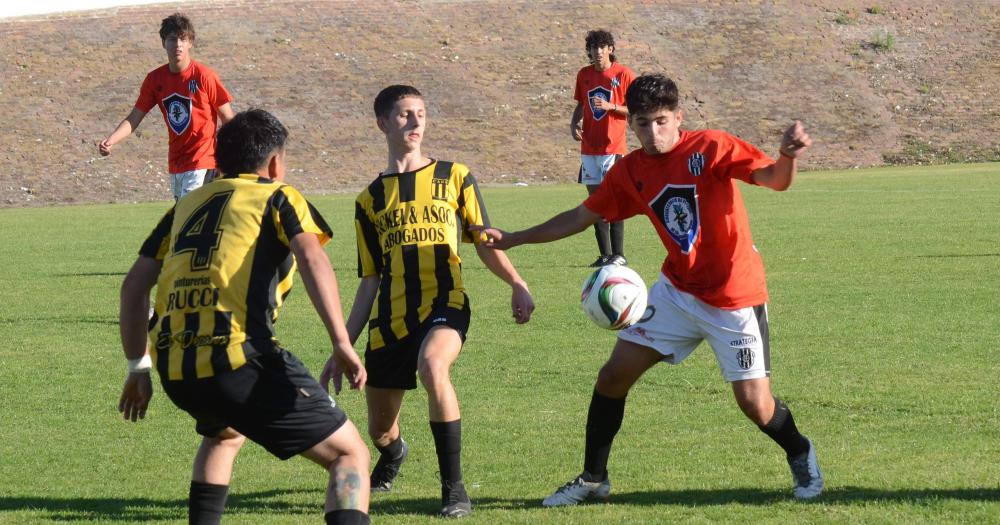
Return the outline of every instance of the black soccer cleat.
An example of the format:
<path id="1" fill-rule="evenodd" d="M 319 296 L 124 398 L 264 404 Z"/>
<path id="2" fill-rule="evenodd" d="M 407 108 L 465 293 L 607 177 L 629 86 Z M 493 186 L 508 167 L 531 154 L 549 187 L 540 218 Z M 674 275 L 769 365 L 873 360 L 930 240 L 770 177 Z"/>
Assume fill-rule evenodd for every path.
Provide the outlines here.
<path id="1" fill-rule="evenodd" d="M 597 268 L 602 267 L 608 264 L 611 257 L 610 255 L 600 255 L 589 267 Z"/>
<path id="2" fill-rule="evenodd" d="M 442 508 L 440 513 L 442 517 L 449 518 L 459 518 L 467 516 L 471 514 L 472 510 L 471 502 L 465 489 L 463 481 L 458 481 L 454 482 L 444 481 L 442 484 Z"/>
<path id="3" fill-rule="evenodd" d="M 387 492 L 391 491 L 394 479 L 397 477 L 401 466 L 408 454 L 408 446 L 403 439 L 400 454 L 395 458 L 388 458 L 385 454 L 381 455 L 372 472 L 370 478 L 370 487 L 371 492 Z"/>

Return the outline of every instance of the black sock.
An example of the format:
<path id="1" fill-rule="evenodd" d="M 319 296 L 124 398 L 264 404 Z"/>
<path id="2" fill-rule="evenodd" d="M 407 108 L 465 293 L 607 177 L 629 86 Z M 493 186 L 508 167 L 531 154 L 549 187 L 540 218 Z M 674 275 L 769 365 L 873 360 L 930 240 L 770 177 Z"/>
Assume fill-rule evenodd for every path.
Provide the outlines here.
<path id="1" fill-rule="evenodd" d="M 788 407 L 779 398 L 774 397 L 775 409 L 772 419 L 765 425 L 758 427 L 786 451 L 787 457 L 793 457 L 808 451 L 809 443 L 805 436 L 800 433 L 796 426 L 792 415 Z"/>
<path id="2" fill-rule="evenodd" d="M 600 253 L 603 257 L 612 253 L 611 248 L 610 236 L 608 223 L 600 220 L 594 224 L 595 235 Z"/>
<path id="3" fill-rule="evenodd" d="M 607 465 L 613 440 L 621 426 L 624 414 L 625 398 L 615 399 L 604 396 L 597 392 L 595 387 L 589 408 L 586 426 L 586 437 L 584 471 L 593 475 L 596 482 L 605 479 L 607 475 Z"/>
<path id="4" fill-rule="evenodd" d="M 454 482 L 462 480 L 461 465 L 461 419 L 447 422 L 439 422 L 431 421 L 430 425 L 435 443 L 439 466 L 439 470 L 442 482 Z"/>
<path id="5" fill-rule="evenodd" d="M 328 525 L 370 525 L 370 520 L 369 515 L 359 510 L 351 509 L 337 509 L 329 512 L 325 514 L 325 523 Z"/>
<path id="6" fill-rule="evenodd" d="M 395 440 L 384 447 L 380 447 L 376 443 L 376 447 L 382 455 L 390 459 L 396 459 L 402 454 L 402 450 L 403 441 L 399 435 Z"/>
<path id="7" fill-rule="evenodd" d="M 624 221 L 616 221 L 610 223 L 610 241 L 613 254 L 624 257 Z"/>
<path id="8" fill-rule="evenodd" d="M 228 485 L 218 485 L 191 481 L 189 492 L 189 525 L 218 525 L 221 521 L 229 489 Z"/>

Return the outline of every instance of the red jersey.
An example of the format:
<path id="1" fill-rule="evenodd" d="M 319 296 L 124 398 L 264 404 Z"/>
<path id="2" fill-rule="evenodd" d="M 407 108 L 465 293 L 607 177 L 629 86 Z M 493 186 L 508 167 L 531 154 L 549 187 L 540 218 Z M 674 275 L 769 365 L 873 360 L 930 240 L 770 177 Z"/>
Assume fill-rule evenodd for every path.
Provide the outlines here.
<path id="1" fill-rule="evenodd" d="M 715 307 L 726 309 L 736 309 L 764 304 L 768 297 L 762 260 L 752 240 L 747 214 L 736 180 L 753 184 L 752 171 L 774 163 L 772 159 L 748 143 L 721 131 L 706 130 L 702 131 L 681 131 L 678 143 L 670 152 L 652 156 L 639 149 L 614 164 L 599 188 L 582 204 L 609 221 L 618 221 L 640 214 L 647 215 L 668 251 L 661 270 L 674 286 Z"/>
<path id="2" fill-rule="evenodd" d="M 626 138 L 627 118 L 611 112 L 594 108 L 592 102 L 593 97 L 598 97 L 620 106 L 625 105 L 625 93 L 635 77 L 634 71 L 614 61 L 609 69 L 599 72 L 591 65 L 583 68 L 578 72 L 574 97 L 583 107 L 583 136 L 581 144 L 581 155 L 598 155 L 623 154 L 627 153 Z"/>
<path id="3" fill-rule="evenodd" d="M 178 73 L 173 73 L 166 64 L 150 72 L 143 82 L 135 107 L 146 114 L 155 106 L 159 106 L 168 129 L 169 144 L 168 149 L 168 165 L 170 173 L 178 173 L 191 170 L 215 168 L 215 139 L 217 124 L 218 108 L 232 100 L 216 73 L 208 67 L 193 60 L 186 69 Z"/>

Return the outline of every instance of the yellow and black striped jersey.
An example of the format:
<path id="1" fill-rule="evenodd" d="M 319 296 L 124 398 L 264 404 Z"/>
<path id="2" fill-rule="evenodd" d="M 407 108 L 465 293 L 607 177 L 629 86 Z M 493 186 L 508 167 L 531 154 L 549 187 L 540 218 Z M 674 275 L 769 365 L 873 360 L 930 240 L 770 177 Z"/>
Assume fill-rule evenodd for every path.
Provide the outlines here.
<path id="1" fill-rule="evenodd" d="M 284 299 L 291 289 L 295 263 L 290 247 L 291 239 L 301 233 L 316 234 L 323 245 L 330 240 L 332 233 L 322 217 L 294 187 L 254 175 L 245 174 L 214 180 L 182 198 L 168 211 L 142 246 L 139 254 L 163 261 L 156 289 L 155 314 L 150 322 L 151 351 L 161 377 L 171 380 L 203 378 L 239 368 L 249 359 L 276 346 L 273 327 Z"/>
<path id="2" fill-rule="evenodd" d="M 419 170 L 397 174 L 382 174 L 363 191 L 356 200 L 355 222 L 357 235 L 359 277 L 377 275 L 381 278 L 376 300 L 369 322 L 369 348 L 375 350 L 402 339 L 421 324 L 434 309 L 448 306 L 460 309 L 469 308 L 460 272 L 459 242 L 479 242 L 467 228 L 471 225 L 490 225 L 477 183 L 465 165 L 436 160 Z"/>

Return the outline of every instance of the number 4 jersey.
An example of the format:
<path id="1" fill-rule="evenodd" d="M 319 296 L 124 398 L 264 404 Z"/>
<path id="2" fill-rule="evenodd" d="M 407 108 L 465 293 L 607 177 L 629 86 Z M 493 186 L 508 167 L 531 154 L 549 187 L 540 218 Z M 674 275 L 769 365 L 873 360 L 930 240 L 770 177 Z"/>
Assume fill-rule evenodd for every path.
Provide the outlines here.
<path id="1" fill-rule="evenodd" d="M 253 174 L 214 180 L 184 197 L 163 217 L 141 248 L 140 254 L 163 261 L 157 285 L 155 314 L 150 321 L 151 352 L 161 377 L 171 380 L 203 378 L 238 368 L 255 355 L 273 350 L 276 345 L 273 327 L 284 299 L 291 289 L 295 263 L 290 247 L 291 239 L 302 232 L 316 234 L 323 245 L 331 239 L 331 231 L 321 216 L 295 188 Z"/>

